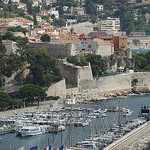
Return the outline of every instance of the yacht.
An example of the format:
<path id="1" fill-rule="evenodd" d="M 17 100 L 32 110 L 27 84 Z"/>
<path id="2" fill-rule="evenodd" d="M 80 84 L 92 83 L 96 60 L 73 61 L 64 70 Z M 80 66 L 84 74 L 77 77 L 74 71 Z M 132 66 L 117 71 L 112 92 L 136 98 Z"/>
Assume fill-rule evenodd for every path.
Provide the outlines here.
<path id="1" fill-rule="evenodd" d="M 55 133 L 63 131 L 66 129 L 64 125 L 58 124 L 51 124 L 47 130 L 49 131 L 47 132 L 54 132 Z"/>
<path id="2" fill-rule="evenodd" d="M 23 126 L 19 132 L 20 132 L 21 136 L 30 136 L 37 135 L 45 133 L 45 129 L 44 129 L 38 125 L 25 125 L 27 126 Z"/>
<path id="3" fill-rule="evenodd" d="M 4 124 L 4 125 L 0 127 L 0 135 L 2 135 L 10 133 L 14 131 L 14 129 L 12 125 L 8 125 Z"/>

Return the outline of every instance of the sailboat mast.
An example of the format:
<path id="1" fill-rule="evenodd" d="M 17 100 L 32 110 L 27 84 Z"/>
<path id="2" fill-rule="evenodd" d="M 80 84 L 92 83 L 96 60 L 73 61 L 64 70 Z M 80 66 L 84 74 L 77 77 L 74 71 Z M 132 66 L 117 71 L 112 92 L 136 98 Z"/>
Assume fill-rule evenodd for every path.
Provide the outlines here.
<path id="1" fill-rule="evenodd" d="M 71 129 L 71 122 L 72 110 L 72 105 L 71 105 L 70 118 L 70 119 L 69 132 L 69 148 L 71 145 L 70 144 L 71 142 L 70 141 Z"/>
<path id="2" fill-rule="evenodd" d="M 54 119 L 53 112 L 52 112 L 53 124 L 53 149 L 55 147 L 54 144 Z"/>

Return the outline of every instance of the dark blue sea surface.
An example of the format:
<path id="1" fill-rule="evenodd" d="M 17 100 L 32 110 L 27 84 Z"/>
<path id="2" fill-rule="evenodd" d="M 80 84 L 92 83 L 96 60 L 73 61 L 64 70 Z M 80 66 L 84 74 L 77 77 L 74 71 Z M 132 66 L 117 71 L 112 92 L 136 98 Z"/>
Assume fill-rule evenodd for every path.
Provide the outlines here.
<path id="1" fill-rule="evenodd" d="M 72 126 L 70 130 L 70 138 L 71 144 L 72 146 L 76 144 L 77 142 L 82 140 L 88 137 L 92 134 L 98 133 L 100 134 L 103 130 L 108 129 L 113 125 L 111 124 L 118 124 L 119 122 L 124 123 L 128 120 L 137 118 L 139 114 L 140 109 L 142 106 L 146 106 L 150 107 L 150 94 L 145 94 L 141 95 L 132 95 L 121 97 L 114 98 L 110 100 L 105 100 L 88 104 L 91 105 L 103 107 L 115 106 L 128 108 L 132 110 L 133 110 L 133 112 L 132 116 L 128 117 L 123 116 L 122 113 L 116 112 L 107 112 L 108 117 L 107 117 L 92 119 L 92 123 L 88 126 L 84 127 L 74 127 Z M 0 150 L 18 150 L 20 147 L 25 146 L 25 150 L 30 150 L 30 148 L 35 146 L 39 146 L 39 149 L 43 149 L 49 145 L 53 145 L 53 134 L 51 133 L 46 133 L 41 135 L 26 137 L 22 137 L 16 136 L 16 132 L 0 136 L 2 139 L 0 143 Z M 54 142 L 56 147 L 60 147 L 62 144 L 67 147 L 69 144 L 69 127 L 66 127 L 68 128 L 64 131 L 60 133 L 56 134 L 54 134 Z"/>

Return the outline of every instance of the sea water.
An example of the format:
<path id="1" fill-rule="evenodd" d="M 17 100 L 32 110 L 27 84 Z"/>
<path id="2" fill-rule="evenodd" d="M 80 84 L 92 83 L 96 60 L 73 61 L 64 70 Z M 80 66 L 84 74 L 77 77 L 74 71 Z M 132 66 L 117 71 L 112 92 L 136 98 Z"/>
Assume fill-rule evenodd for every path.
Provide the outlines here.
<path id="1" fill-rule="evenodd" d="M 117 112 L 107 112 L 107 117 L 92 119 L 92 121 L 91 125 L 84 127 L 71 127 L 70 130 L 70 139 L 71 143 L 70 143 L 73 147 L 78 141 L 81 141 L 93 134 L 102 132 L 102 130 L 107 129 L 109 129 L 112 125 L 113 124 L 118 124 L 119 122 L 124 123 L 128 120 L 137 118 L 139 114 L 139 112 L 142 106 L 149 106 L 150 108 L 150 95 L 148 94 L 144 94 L 142 95 L 132 95 L 114 98 L 110 100 L 105 100 L 93 103 L 88 104 L 91 105 L 103 107 L 116 106 L 120 107 L 124 107 L 132 110 L 133 112 L 132 116 L 126 117 L 124 117 L 121 113 Z M 0 136 L 2 139 L 0 145 L 0 150 L 18 150 L 20 147 L 25 146 L 25 150 L 30 150 L 31 147 L 37 146 L 40 148 L 38 149 L 43 149 L 49 145 L 53 145 L 53 134 L 51 133 L 47 133 L 40 135 L 35 136 L 25 137 L 16 136 L 16 132 L 8 134 L 1 136 Z M 59 147 L 63 145 L 67 147 L 69 145 L 69 127 L 66 127 L 68 128 L 64 131 L 57 134 L 54 134 L 54 139 L 55 147 Z"/>

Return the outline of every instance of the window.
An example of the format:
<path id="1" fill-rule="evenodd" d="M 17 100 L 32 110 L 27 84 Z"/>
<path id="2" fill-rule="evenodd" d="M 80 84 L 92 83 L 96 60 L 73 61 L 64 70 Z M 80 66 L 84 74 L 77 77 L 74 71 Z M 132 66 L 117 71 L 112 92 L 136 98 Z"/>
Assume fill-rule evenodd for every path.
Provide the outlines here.
<path id="1" fill-rule="evenodd" d="M 88 45 L 88 48 L 91 48 L 91 45 Z"/>

